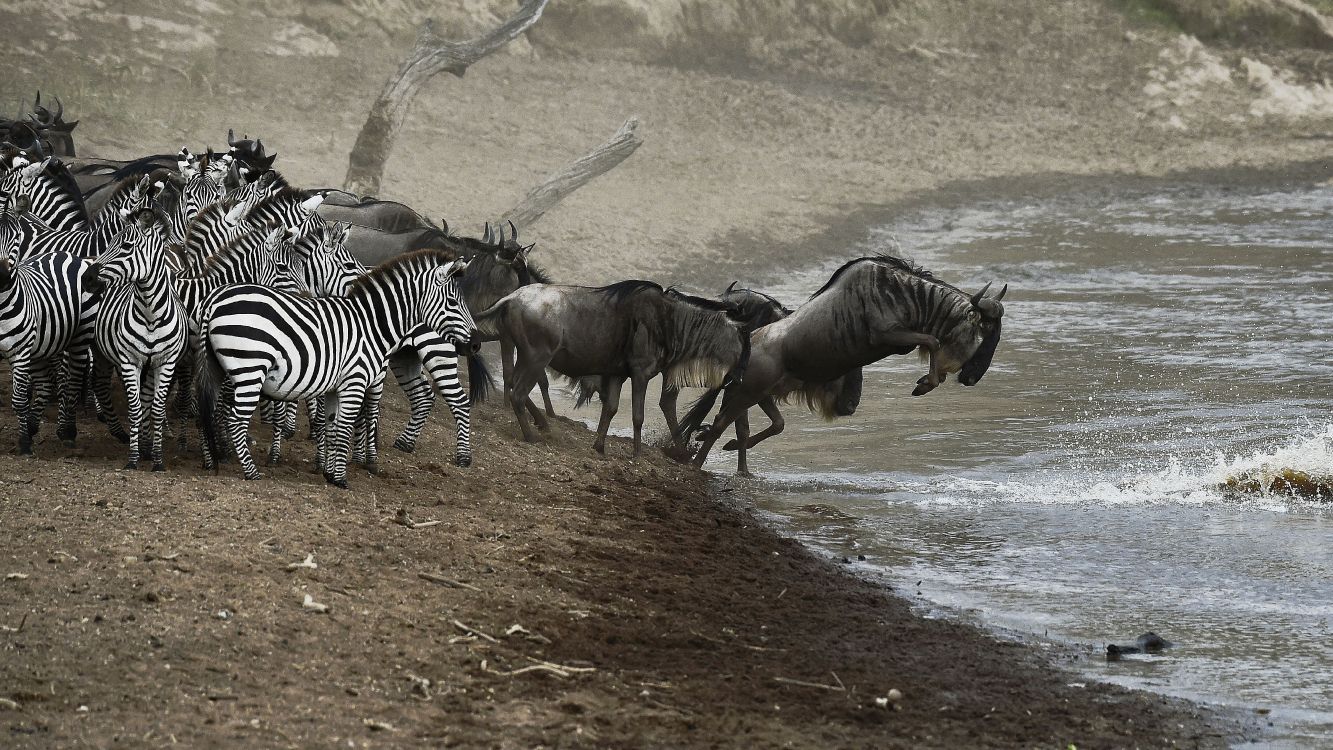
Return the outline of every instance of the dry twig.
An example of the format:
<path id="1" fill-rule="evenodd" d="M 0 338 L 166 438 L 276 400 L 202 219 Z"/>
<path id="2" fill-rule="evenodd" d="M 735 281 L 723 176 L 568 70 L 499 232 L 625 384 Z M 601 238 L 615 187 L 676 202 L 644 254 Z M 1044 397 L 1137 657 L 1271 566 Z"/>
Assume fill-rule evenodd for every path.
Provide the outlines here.
<path id="1" fill-rule="evenodd" d="M 481 592 L 479 588 L 467 583 L 426 572 L 419 572 L 418 577 L 425 580 L 452 588 L 461 588 Z"/>
<path id="2" fill-rule="evenodd" d="M 838 685 L 829 685 L 805 681 L 782 677 L 773 677 L 774 680 L 781 683 L 814 688 L 837 692 L 845 692 L 845 686 L 842 685 L 840 679 Z"/>

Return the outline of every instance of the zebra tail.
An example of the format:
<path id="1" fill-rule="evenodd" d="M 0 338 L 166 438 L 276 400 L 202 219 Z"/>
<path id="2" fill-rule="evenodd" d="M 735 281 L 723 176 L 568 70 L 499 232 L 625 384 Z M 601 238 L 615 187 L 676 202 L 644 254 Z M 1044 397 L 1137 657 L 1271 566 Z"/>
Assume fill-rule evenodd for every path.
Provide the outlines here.
<path id="1" fill-rule="evenodd" d="M 474 353 L 467 356 L 468 370 L 469 392 L 470 401 L 474 405 L 484 402 L 489 394 L 494 388 L 495 382 L 493 377 L 481 355 Z"/>
<path id="2" fill-rule="evenodd" d="M 691 436 L 703 427 L 704 422 L 723 390 L 722 388 L 715 388 L 707 391 L 696 400 L 680 420 L 676 431 L 672 437 L 684 442 L 688 442 Z"/>
<path id="3" fill-rule="evenodd" d="M 198 414 L 199 426 L 210 455 L 214 457 L 215 467 L 220 455 L 215 415 L 219 389 L 223 374 L 220 366 L 215 357 L 210 343 L 205 339 L 203 355 L 196 364 L 196 386 L 198 390 Z"/>

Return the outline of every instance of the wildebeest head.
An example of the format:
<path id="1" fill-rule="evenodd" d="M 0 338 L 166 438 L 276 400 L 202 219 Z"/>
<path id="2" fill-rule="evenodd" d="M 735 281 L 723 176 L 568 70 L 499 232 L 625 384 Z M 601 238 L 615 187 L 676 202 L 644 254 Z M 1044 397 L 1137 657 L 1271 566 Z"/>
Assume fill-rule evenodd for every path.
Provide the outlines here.
<path id="1" fill-rule="evenodd" d="M 737 288 L 738 282 L 733 281 L 718 299 L 736 306 L 737 313 L 732 318 L 742 322 L 747 333 L 751 333 L 760 328 L 790 315 L 793 312 L 771 296 L 751 289 Z"/>
<path id="2" fill-rule="evenodd" d="M 959 382 L 966 386 L 976 385 L 986 373 L 1000 340 L 1002 319 L 1004 311 L 1001 301 L 1007 291 L 1007 284 L 993 297 L 985 297 L 986 291 L 990 288 L 988 284 L 970 299 L 977 316 L 977 327 L 981 342 L 974 352 L 963 364 L 959 371 L 958 378 Z"/>
<path id="3" fill-rule="evenodd" d="M 523 246 L 518 241 L 516 228 L 510 223 L 510 234 L 506 238 L 503 226 L 494 227 L 486 223 L 482 239 L 459 237 L 460 255 L 471 259 L 466 272 L 461 278 L 461 287 L 469 306 L 474 309 L 485 310 L 497 301 L 520 287 L 536 282 L 545 283 L 549 281 L 544 272 L 529 263 L 528 258 L 536 243 Z"/>
<path id="4" fill-rule="evenodd" d="M 241 139 L 236 139 L 233 130 L 229 129 L 227 138 L 229 147 L 228 154 L 236 165 L 236 174 L 241 182 L 252 182 L 265 172 L 271 169 L 277 154 L 267 154 L 261 139 L 250 140 L 248 135 L 243 135 Z M 228 189 L 234 189 L 233 185 L 227 185 Z"/>
<path id="5" fill-rule="evenodd" d="M 693 386 L 715 388 L 737 382 L 743 377 L 750 358 L 750 339 L 740 308 L 733 303 L 690 295 L 669 287 L 663 294 L 672 305 L 672 322 L 665 345 L 670 360 L 664 377 L 666 382 L 678 387 Z"/>
<path id="6" fill-rule="evenodd" d="M 57 110 L 53 112 L 41 104 L 39 91 L 31 113 L 27 115 L 27 119 L 39 131 L 49 147 L 48 151 L 51 155 L 72 157 L 76 155 L 72 134 L 79 121 L 67 122 L 63 121 L 63 105 L 57 96 L 55 100 Z"/>

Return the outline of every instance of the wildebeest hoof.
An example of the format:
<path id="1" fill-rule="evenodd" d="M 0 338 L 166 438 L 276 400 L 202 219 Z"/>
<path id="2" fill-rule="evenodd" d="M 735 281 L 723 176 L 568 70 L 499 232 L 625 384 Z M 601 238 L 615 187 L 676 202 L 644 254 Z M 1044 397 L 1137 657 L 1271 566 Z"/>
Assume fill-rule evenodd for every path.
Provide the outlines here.
<path id="1" fill-rule="evenodd" d="M 911 394 L 914 396 L 924 395 L 932 391 L 937 386 L 927 383 L 919 383 Z"/>

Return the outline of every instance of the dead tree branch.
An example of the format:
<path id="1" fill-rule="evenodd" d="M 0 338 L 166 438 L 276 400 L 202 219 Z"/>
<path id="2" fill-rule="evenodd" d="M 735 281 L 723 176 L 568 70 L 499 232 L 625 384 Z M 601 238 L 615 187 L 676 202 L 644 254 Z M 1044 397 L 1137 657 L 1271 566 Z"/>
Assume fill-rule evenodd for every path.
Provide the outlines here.
<path id="1" fill-rule="evenodd" d="M 501 221 L 511 221 L 519 227 L 529 227 L 570 193 L 624 161 L 642 144 L 643 138 L 637 133 L 638 117 L 630 117 L 610 139 L 587 154 L 548 176 L 544 182 L 531 190 L 520 202 L 501 217 Z"/>
<path id="2" fill-rule="evenodd" d="M 527 0 L 515 15 L 489 33 L 475 39 L 459 42 L 444 40 L 435 33 L 431 22 L 427 21 L 420 31 L 411 53 L 387 82 L 372 106 L 349 157 L 349 165 L 344 184 L 346 190 L 359 195 L 378 194 L 385 164 L 417 91 L 429 79 L 444 71 L 462 78 L 469 66 L 515 39 L 538 21 L 549 0 Z"/>

